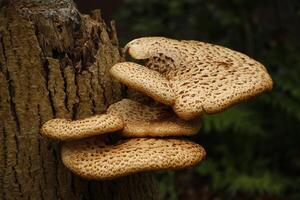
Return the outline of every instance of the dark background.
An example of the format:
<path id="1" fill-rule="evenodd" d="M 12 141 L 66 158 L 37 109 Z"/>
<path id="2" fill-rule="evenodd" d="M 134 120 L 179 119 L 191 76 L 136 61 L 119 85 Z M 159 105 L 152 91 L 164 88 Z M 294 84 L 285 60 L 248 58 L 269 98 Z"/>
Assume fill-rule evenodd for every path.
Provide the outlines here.
<path id="1" fill-rule="evenodd" d="M 300 38 L 300 0 L 189 0 L 119 0 L 101 1 L 97 0 L 87 1 L 77 1 L 79 9 L 83 12 L 87 12 L 92 9 L 100 8 L 106 20 L 116 20 L 119 37 L 122 46 L 132 39 L 143 36 L 165 36 L 180 39 L 194 39 L 222 45 L 243 52 L 264 64 L 272 76 L 274 83 L 273 91 L 234 107 L 221 114 L 204 117 L 204 128 L 197 138 L 206 149 L 208 154 L 206 160 L 197 167 L 187 170 L 172 172 L 161 173 L 157 175 L 160 187 L 162 199 L 184 199 L 192 200 L 196 199 L 209 200 L 229 199 L 290 200 L 300 200 L 300 194 Z"/>

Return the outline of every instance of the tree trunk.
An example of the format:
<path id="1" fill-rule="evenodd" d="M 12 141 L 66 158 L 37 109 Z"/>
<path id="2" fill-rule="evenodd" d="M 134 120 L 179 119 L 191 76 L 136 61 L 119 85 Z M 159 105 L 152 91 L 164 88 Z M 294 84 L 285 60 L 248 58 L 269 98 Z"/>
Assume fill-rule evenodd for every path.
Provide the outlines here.
<path id="1" fill-rule="evenodd" d="M 50 3 L 20 3 L 8 4 L 2 7 L 0 13 L 0 199 L 38 199 L 45 200 L 64 199 L 68 200 L 85 199 L 157 199 L 157 190 L 151 174 L 139 174 L 117 179 L 112 181 L 87 181 L 73 175 L 63 166 L 60 157 L 60 143 L 44 139 L 39 134 L 40 125 L 50 119 L 59 117 L 77 119 L 101 113 L 111 104 L 121 99 L 122 95 L 121 86 L 108 75 L 108 71 L 111 66 L 122 59 L 117 46 L 118 44 L 114 26 L 107 27 L 100 16 L 100 11 L 94 11 L 91 16 L 81 15 L 71 2 L 65 1 L 49 1 Z"/>

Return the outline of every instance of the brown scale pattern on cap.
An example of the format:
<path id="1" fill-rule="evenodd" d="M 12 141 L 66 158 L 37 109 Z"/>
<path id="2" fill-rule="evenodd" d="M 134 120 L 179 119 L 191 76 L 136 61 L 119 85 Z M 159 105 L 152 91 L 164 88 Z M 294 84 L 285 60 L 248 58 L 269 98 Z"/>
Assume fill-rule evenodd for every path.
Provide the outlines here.
<path id="1" fill-rule="evenodd" d="M 120 117 L 112 115 L 107 114 L 103 114 L 87 118 L 73 121 L 68 119 L 53 119 L 48 121 L 42 126 L 41 130 L 41 134 L 46 137 L 53 139 L 60 140 L 76 140 L 97 135 L 113 132 L 119 130 L 123 128 L 123 121 Z"/>
<path id="2" fill-rule="evenodd" d="M 167 105 L 173 104 L 175 99 L 175 95 L 172 89 L 169 85 L 169 81 L 160 73 L 153 70 L 149 70 L 148 68 L 132 62 L 125 62 L 121 63 L 118 63 L 111 68 L 110 72 L 116 79 L 130 87 L 131 87 L 139 91 L 142 91 L 153 98 L 158 100 L 163 103 Z"/>
<path id="3" fill-rule="evenodd" d="M 197 134 L 201 127 L 201 122 L 200 118 L 189 121 L 182 120 L 176 116 L 174 112 L 164 105 L 159 104 L 155 103 L 141 103 L 128 99 L 124 99 L 110 106 L 107 111 L 108 114 L 114 115 L 118 116 L 122 118 L 124 123 L 124 129 L 121 131 L 123 136 L 128 137 L 155 137 L 178 136 L 187 136 Z"/>
<path id="4" fill-rule="evenodd" d="M 243 54 L 221 46 L 195 41 L 181 41 L 160 37 L 147 37 L 134 40 L 127 44 L 125 48 L 132 57 L 136 59 L 148 59 L 148 71 L 142 66 L 127 64 L 124 76 L 120 81 L 138 90 L 147 94 L 156 100 L 165 103 L 163 98 L 167 97 L 169 102 L 174 102 L 172 105 L 175 112 L 178 116 L 184 119 L 192 119 L 204 113 L 214 113 L 219 112 L 237 103 L 248 99 L 261 93 L 272 89 L 272 80 L 264 66 L 258 62 Z M 160 88 L 155 91 L 153 90 L 148 94 L 147 88 L 154 88 L 160 84 L 161 80 L 172 89 L 165 93 Z M 130 78 L 135 76 L 137 72 L 141 72 L 132 85 Z M 151 70 L 159 72 L 160 76 L 153 73 L 152 77 L 147 77 Z M 122 62 L 112 70 L 117 71 L 123 68 Z M 113 75 L 118 78 L 120 74 L 115 72 Z M 148 84 L 146 89 L 143 85 Z M 164 81 L 168 79 L 168 84 Z M 169 91 L 174 93 L 170 95 Z"/>
<path id="5" fill-rule="evenodd" d="M 183 140 L 167 139 L 147 139 L 143 138 L 137 139 L 124 140 L 114 145 L 106 145 L 100 138 L 90 138 L 90 139 L 64 144 L 62 148 L 62 158 L 64 165 L 77 175 L 89 179 L 94 179 L 99 180 L 110 179 L 135 173 L 141 172 L 163 170 L 172 170 L 185 168 L 193 166 L 199 163 L 205 156 L 205 151 L 203 147 L 193 142 Z"/>

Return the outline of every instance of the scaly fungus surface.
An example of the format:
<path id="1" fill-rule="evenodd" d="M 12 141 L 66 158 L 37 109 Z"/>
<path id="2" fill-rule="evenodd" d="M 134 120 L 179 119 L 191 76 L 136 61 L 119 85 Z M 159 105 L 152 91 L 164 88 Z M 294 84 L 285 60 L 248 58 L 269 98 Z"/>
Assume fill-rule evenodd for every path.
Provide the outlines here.
<path id="1" fill-rule="evenodd" d="M 107 114 L 96 115 L 88 118 L 78 120 L 58 119 L 54 119 L 50 120 L 43 125 L 41 129 L 41 134 L 46 137 L 53 139 L 65 141 L 70 140 L 76 140 L 93 136 L 119 131 L 124 137 L 156 137 L 179 136 L 187 136 L 196 134 L 201 129 L 201 119 L 199 118 L 188 121 L 183 120 L 177 117 L 174 112 L 164 105 L 153 102 L 143 103 L 128 99 L 124 99 L 111 105 L 107 110 Z"/>
<path id="2" fill-rule="evenodd" d="M 147 60 L 147 67 L 131 62 L 118 63 L 111 68 L 110 72 L 116 79 L 132 88 L 142 92 L 148 95 L 154 99 L 165 104 L 172 106 L 174 111 L 180 118 L 188 120 L 193 119 L 204 113 L 210 114 L 220 112 L 229 107 L 237 103 L 258 95 L 265 91 L 272 90 L 272 80 L 264 66 L 260 63 L 249 57 L 236 51 L 220 46 L 197 41 L 182 41 L 160 37 L 146 37 L 133 40 L 127 44 L 125 48 L 126 52 L 135 59 L 143 59 Z"/>
<path id="3" fill-rule="evenodd" d="M 71 140 L 76 140 L 93 136 L 98 135 L 114 132 L 123 129 L 123 121 L 120 117 L 112 115 L 106 114 L 96 115 L 92 117 L 87 118 L 78 120 L 60 119 L 59 118 L 50 120 L 43 124 L 41 130 L 41 134 L 46 137 L 57 140 L 64 140 L 62 141 Z"/>
<path id="4" fill-rule="evenodd" d="M 122 135 L 126 137 L 156 137 L 179 136 L 187 136 L 196 134 L 200 130 L 201 126 L 201 119 L 199 118 L 190 121 L 186 121 L 181 119 L 171 110 L 165 105 L 159 104 L 152 102 L 142 103 L 128 99 L 124 99 L 112 105 L 108 108 L 107 113 L 113 115 L 118 116 L 123 119 L 124 127 L 121 131 Z"/>
<path id="5" fill-rule="evenodd" d="M 133 139 L 123 140 L 116 144 L 112 145 L 107 145 L 100 138 L 95 137 L 79 141 L 76 141 L 64 144 L 62 148 L 62 160 L 65 166 L 78 175 L 88 179 L 105 180 L 140 172 L 163 170 L 171 170 L 180 169 L 193 166 L 199 163 L 204 158 L 206 153 L 202 146 L 191 141 L 172 139 L 137 138 Z"/>

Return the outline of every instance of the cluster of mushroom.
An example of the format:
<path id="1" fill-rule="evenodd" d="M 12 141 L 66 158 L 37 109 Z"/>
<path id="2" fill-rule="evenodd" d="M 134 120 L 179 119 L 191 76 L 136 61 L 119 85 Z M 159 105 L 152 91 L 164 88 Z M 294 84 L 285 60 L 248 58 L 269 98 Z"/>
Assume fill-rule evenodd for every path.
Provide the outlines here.
<path id="1" fill-rule="evenodd" d="M 43 136 L 54 139 L 66 141 L 62 148 L 62 159 L 65 166 L 75 173 L 85 178 L 102 180 L 109 179 L 134 173 L 157 170 L 180 169 L 196 165 L 205 157 L 205 151 L 203 147 L 191 141 L 177 138 L 197 134 L 201 127 L 201 116 L 205 114 L 218 113 L 235 104 L 272 89 L 272 80 L 263 65 L 243 54 L 224 47 L 196 41 L 181 41 L 160 37 L 146 37 L 134 40 L 126 45 L 125 50 L 133 59 L 146 61 L 145 66 L 132 62 L 126 62 L 118 63 L 111 68 L 110 72 L 113 77 L 135 91 L 131 99 L 124 99 L 110 106 L 104 114 L 80 120 L 54 119 L 47 122 L 42 126 L 41 132 Z M 116 143 L 109 143 L 104 139 L 106 135 L 116 131 L 121 137 Z"/>

